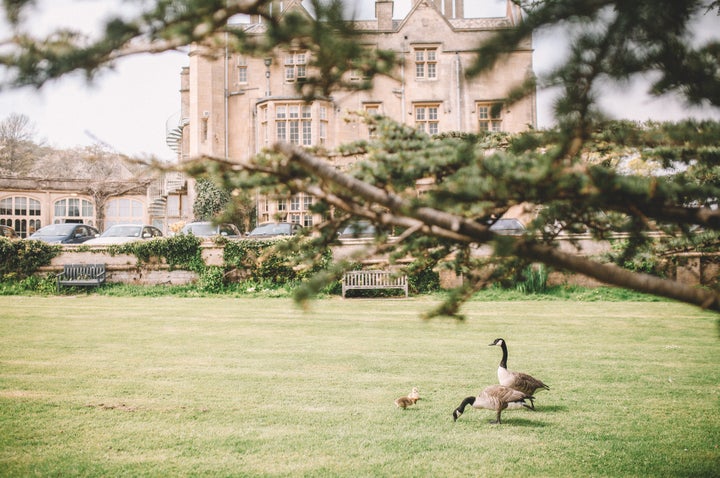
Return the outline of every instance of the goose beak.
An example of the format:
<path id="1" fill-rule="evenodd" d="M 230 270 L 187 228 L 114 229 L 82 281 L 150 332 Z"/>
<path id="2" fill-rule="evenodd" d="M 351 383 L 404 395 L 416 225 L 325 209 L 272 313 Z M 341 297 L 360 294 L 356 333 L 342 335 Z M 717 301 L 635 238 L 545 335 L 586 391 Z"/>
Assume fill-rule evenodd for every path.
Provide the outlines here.
<path id="1" fill-rule="evenodd" d="M 488 344 L 488 346 L 492 346 L 497 345 L 495 343 L 492 343 Z"/>

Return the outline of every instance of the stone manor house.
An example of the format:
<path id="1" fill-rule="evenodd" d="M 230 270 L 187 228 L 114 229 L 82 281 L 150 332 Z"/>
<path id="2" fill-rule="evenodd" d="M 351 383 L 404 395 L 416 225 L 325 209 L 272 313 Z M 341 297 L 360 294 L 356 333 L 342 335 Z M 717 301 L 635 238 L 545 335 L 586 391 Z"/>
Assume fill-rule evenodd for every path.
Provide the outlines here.
<path id="1" fill-rule="evenodd" d="M 378 113 L 432 134 L 453 131 L 474 132 L 484 130 L 516 132 L 536 126 L 535 97 L 524 100 L 493 114 L 492 105 L 502 102 L 509 89 L 533 74 L 531 39 L 488 74 L 468 80 L 464 74 L 474 57 L 473 48 L 487 37 L 520 21 L 520 11 L 508 0 L 505 16 L 489 18 L 465 18 L 463 0 L 414 0 L 405 18 L 394 18 L 394 0 L 374 0 L 375 19 L 355 21 L 359 43 L 395 52 L 401 63 L 393 78 L 376 78 L 373 90 L 337 93 L 305 104 L 294 87 L 308 75 L 310 52 L 298 50 L 278 51 L 264 59 L 234 54 L 205 55 L 199 47 L 190 48 L 189 63 L 180 74 L 180 113 L 167 121 L 167 143 L 181 161 L 201 155 L 242 160 L 281 140 L 304 146 L 322 146 L 329 150 L 354 140 L 370 137 L 373 133 L 359 121 L 346 121 L 355 112 Z M 37 228 L 56 222 L 82 222 L 98 226 L 95 202 L 84 178 L 4 177 L 0 173 L 0 224 L 14 225 L 23 238 Z M 167 233 L 182 223 L 193 220 L 194 182 L 177 174 L 164 174 L 151 181 L 142 181 L 139 188 L 108 199 L 103 206 L 106 226 L 118 222 L 151 223 Z M 309 213 L 313 197 L 301 194 L 290 197 L 257 197 L 257 223 L 279 219 L 309 226 L 321 220 Z M 300 0 L 273 1 L 272 12 L 282 15 L 292 10 L 309 15 Z M 266 27 L 258 16 L 236 25 L 251 35 L 264 33 Z M 361 75 L 351 76 L 349 81 L 362 81 Z"/>
<path id="2" fill-rule="evenodd" d="M 354 111 L 381 114 L 432 134 L 453 131 L 475 132 L 483 130 L 519 132 L 536 126 L 535 98 L 526 99 L 493 115 L 492 106 L 502 102 L 509 89 L 533 75 L 531 39 L 488 74 L 470 80 L 464 76 L 474 57 L 473 49 L 485 38 L 520 21 L 520 11 L 508 0 L 505 16 L 492 18 L 464 18 L 464 0 L 414 0 L 405 18 L 394 18 L 394 0 L 374 0 L 375 19 L 354 22 L 360 43 L 395 52 L 402 63 L 394 78 L 376 77 L 372 91 L 336 92 L 330 97 L 304 103 L 295 88 L 308 74 L 310 52 L 301 50 L 276 51 L 270 58 L 254 58 L 233 53 L 210 56 L 197 47 L 189 53 L 189 65 L 181 72 L 181 116 L 169 131 L 181 160 L 203 155 L 238 160 L 244 159 L 281 140 L 304 146 L 322 146 L 329 150 L 348 142 L 369 137 L 374 133 L 359 121 L 347 121 Z M 308 212 L 314 198 L 303 193 L 289 197 L 258 197 L 256 223 L 279 220 L 310 226 L 321 219 Z M 274 1 L 274 12 L 282 15 L 292 9 L 308 15 L 300 0 Z M 237 26 L 251 35 L 264 33 L 266 27 L 259 17 Z M 349 81 L 363 81 L 360 74 L 350 77 Z M 193 187 L 188 187 L 191 203 Z"/>

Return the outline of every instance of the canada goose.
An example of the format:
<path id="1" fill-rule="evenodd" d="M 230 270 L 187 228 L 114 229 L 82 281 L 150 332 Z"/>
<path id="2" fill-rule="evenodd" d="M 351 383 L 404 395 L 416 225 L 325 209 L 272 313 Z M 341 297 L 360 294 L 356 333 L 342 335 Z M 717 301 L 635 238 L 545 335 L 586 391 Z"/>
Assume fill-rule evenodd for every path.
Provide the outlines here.
<path id="1" fill-rule="evenodd" d="M 398 398 L 394 401 L 395 405 L 399 408 L 405 409 L 409 406 L 413 405 L 417 402 L 417 398 L 413 398 L 405 396 L 406 397 L 402 397 Z"/>
<path id="2" fill-rule="evenodd" d="M 471 396 L 464 399 L 458 408 L 453 411 L 454 422 L 462 415 L 467 405 L 471 405 L 474 408 L 482 408 L 496 411 L 496 420 L 490 422 L 496 424 L 501 424 L 501 411 L 507 408 L 511 408 L 530 407 L 525 402 L 526 398 L 532 401 L 533 397 L 521 392 L 502 385 L 492 385 L 485 388 L 477 397 Z"/>
<path id="3" fill-rule="evenodd" d="M 530 396 L 534 395 L 537 389 L 542 389 L 549 390 L 549 387 L 541 381 L 525 373 L 510 371 L 507 368 L 507 364 L 508 352 L 505 340 L 501 338 L 497 338 L 493 343 L 489 344 L 489 346 L 499 345 L 502 349 L 503 354 L 497 372 L 499 384 L 520 391 Z M 534 405 L 533 398 L 531 396 L 529 409 L 535 410 Z"/>
<path id="4" fill-rule="evenodd" d="M 417 387 L 413 387 L 411 391 L 408 395 L 407 397 L 413 399 L 417 400 L 416 401 L 420 399 L 419 391 Z"/>

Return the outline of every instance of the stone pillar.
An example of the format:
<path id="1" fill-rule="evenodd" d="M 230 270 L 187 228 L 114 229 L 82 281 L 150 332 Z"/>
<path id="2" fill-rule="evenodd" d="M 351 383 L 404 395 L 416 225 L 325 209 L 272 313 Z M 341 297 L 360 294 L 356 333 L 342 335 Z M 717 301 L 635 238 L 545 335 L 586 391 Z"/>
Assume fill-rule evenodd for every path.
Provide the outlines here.
<path id="1" fill-rule="evenodd" d="M 676 281 L 688 285 L 700 285 L 702 276 L 701 271 L 701 259 L 698 255 L 694 257 L 687 257 L 687 262 L 683 265 L 678 265 L 676 272 Z"/>
<path id="2" fill-rule="evenodd" d="M 455 3 L 454 18 L 464 18 L 464 1 L 462 0 L 455 0 Z"/>
<path id="3" fill-rule="evenodd" d="M 443 289 L 451 289 L 459 287 L 463 284 L 463 275 L 457 275 L 454 271 L 445 269 L 438 270 L 440 286 Z"/>
<path id="4" fill-rule="evenodd" d="M 438 10 L 447 18 L 464 18 L 464 0 L 432 0 Z"/>

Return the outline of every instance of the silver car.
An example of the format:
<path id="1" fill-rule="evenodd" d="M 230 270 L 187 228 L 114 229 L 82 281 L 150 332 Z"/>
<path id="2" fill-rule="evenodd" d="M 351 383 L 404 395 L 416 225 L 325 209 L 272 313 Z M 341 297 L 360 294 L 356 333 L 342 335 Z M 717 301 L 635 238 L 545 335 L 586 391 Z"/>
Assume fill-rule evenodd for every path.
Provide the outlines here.
<path id="1" fill-rule="evenodd" d="M 204 237 L 221 236 L 231 238 L 241 237 L 241 234 L 238 228 L 233 224 L 225 223 L 217 224 L 207 221 L 203 222 L 194 222 L 186 224 L 181 230 L 181 233 L 188 234 L 192 234 L 198 237 Z"/>
<path id="2" fill-rule="evenodd" d="M 86 245 L 103 245 L 118 244 L 149 239 L 157 237 L 162 237 L 164 233 L 154 226 L 139 224 L 118 224 L 109 227 L 98 237 L 85 242 Z"/>
<path id="3" fill-rule="evenodd" d="M 250 238 L 267 238 L 296 235 L 303 229 L 301 225 L 296 223 L 278 222 L 271 222 L 269 223 L 264 223 L 259 225 L 250 232 L 247 237 Z"/>

